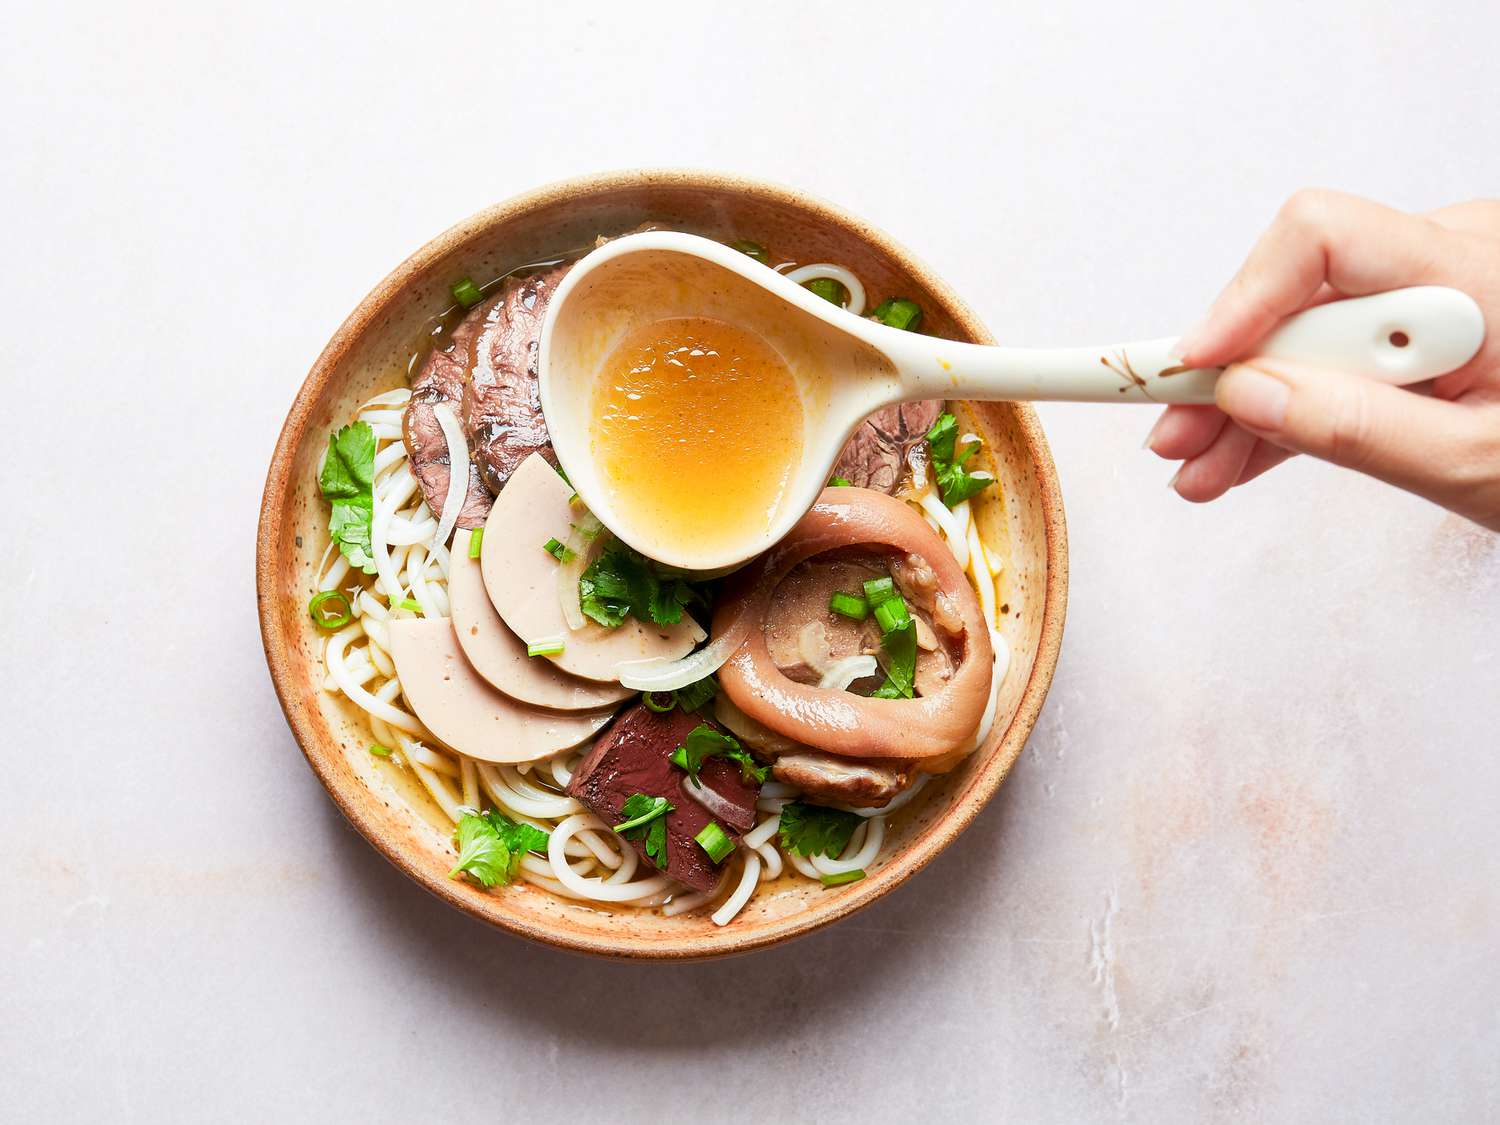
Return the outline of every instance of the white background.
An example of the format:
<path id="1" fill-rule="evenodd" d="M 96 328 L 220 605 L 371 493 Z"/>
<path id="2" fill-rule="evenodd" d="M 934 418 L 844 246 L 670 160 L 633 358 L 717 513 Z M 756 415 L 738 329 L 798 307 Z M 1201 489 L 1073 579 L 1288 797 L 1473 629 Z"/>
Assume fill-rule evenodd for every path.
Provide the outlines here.
<path id="1" fill-rule="evenodd" d="M 1494 536 L 1372 483 L 1301 463 L 1209 508 L 1188 507 L 1164 488 L 1170 469 L 1138 449 L 1152 415 L 1107 407 L 1043 408 L 1066 494 L 1072 546 L 1071 614 L 1057 681 L 1030 746 L 995 803 L 925 875 L 845 925 L 751 959 L 674 968 L 588 962 L 496 934 L 427 897 L 345 826 L 290 739 L 265 674 L 254 613 L 252 543 L 264 470 L 284 411 L 320 346 L 371 285 L 423 241 L 482 206 L 566 174 L 652 163 L 717 167 L 784 181 L 832 198 L 886 228 L 938 268 L 1010 343 L 1077 343 L 1173 333 L 1195 319 L 1284 196 L 1303 183 L 1343 187 L 1416 209 L 1496 191 L 1500 180 L 1500 9 L 1491 3 L 1288 3 L 972 4 L 522 5 L 431 5 L 28 4 L 10 10 L 0 51 L 6 502 L 0 516 L 0 669 L 8 731 L 0 822 L 0 1118 L 9 1121 L 1176 1121 L 1479 1121 L 1500 1116 L 1500 689 L 1500 544 Z"/>

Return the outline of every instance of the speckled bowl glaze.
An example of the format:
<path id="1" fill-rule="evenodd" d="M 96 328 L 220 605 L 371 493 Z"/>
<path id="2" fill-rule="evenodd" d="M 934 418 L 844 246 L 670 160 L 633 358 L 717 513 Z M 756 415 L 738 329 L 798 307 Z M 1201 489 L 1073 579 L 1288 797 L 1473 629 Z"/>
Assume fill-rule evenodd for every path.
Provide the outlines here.
<path id="1" fill-rule="evenodd" d="M 836 207 L 791 189 L 716 173 L 648 169 L 559 182 L 487 209 L 438 236 L 399 266 L 359 304 L 318 357 L 290 408 L 269 468 L 256 542 L 259 619 L 270 672 L 290 727 L 314 771 L 345 816 L 390 861 L 440 899 L 505 931 L 570 950 L 617 958 L 691 960 L 748 952 L 789 940 L 847 916 L 892 890 L 927 864 L 970 823 L 1005 778 L 1030 734 L 1055 670 L 1065 615 L 1067 560 L 1063 509 L 1052 459 L 1034 412 L 1025 404 L 966 404 L 964 424 L 984 437 L 1001 482 L 977 513 L 982 536 L 1006 561 L 1002 626 L 1013 656 L 999 696 L 999 715 L 987 744 L 891 820 L 884 856 L 862 881 L 835 889 L 787 878 L 763 885 L 733 924 L 717 928 L 704 913 L 668 918 L 654 911 L 612 910 L 571 902 L 524 884 L 487 892 L 446 876 L 453 859 L 449 826 L 401 769 L 368 754 L 369 731 L 356 707 L 321 689 L 321 637 L 304 612 L 327 541 L 326 512 L 315 484 L 315 470 L 330 428 L 344 424 L 369 395 L 403 383 L 408 359 L 449 299 L 448 286 L 465 275 L 481 280 L 651 221 L 719 239 L 751 238 L 808 261 L 842 262 L 863 279 L 873 299 L 903 294 L 925 309 L 924 332 L 956 340 L 992 342 L 978 318 L 943 282 L 889 237 Z"/>

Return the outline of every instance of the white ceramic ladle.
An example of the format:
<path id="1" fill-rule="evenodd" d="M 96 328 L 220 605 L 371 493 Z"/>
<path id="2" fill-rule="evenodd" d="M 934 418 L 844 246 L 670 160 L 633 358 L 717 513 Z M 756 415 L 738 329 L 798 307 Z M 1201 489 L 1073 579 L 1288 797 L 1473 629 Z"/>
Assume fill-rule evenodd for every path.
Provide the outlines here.
<path id="1" fill-rule="evenodd" d="M 871 413 L 890 404 L 926 399 L 1051 400 L 1103 402 L 1210 403 L 1220 368 L 1185 369 L 1172 354 L 1176 336 L 1113 346 L 1046 349 L 964 344 L 897 329 L 851 314 L 728 245 L 680 232 L 645 232 L 610 241 L 584 257 L 560 282 L 542 325 L 539 354 L 540 400 L 557 454 L 581 500 L 621 539 L 662 562 L 692 570 L 721 571 L 745 562 L 781 538 L 815 501 L 852 431 Z M 782 355 L 796 380 L 804 407 L 804 454 L 772 519 L 733 547 L 706 554 L 700 544 L 659 542 L 650 528 L 634 527 L 614 508 L 591 455 L 591 401 L 601 367 L 625 334 L 648 322 L 689 316 L 708 317 L 737 324 L 762 336 Z M 1290 317 L 1247 353 L 1333 367 L 1394 384 L 1411 384 L 1458 369 L 1476 354 L 1484 338 L 1483 314 L 1473 300 L 1458 290 L 1418 286 L 1324 304 Z"/>

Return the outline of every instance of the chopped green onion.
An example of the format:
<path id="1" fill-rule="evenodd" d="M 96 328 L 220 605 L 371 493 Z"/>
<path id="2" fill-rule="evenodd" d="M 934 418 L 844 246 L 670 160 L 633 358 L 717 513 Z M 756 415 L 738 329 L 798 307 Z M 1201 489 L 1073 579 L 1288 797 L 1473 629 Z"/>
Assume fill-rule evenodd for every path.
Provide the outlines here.
<path id="1" fill-rule="evenodd" d="M 828 480 L 827 487 L 851 487 L 851 481 L 844 477 L 835 475 Z"/>
<path id="2" fill-rule="evenodd" d="M 864 620 L 868 614 L 868 605 L 863 597 L 842 592 L 836 592 L 830 598 L 829 609 L 834 613 L 855 620 Z"/>
<path id="3" fill-rule="evenodd" d="M 576 558 L 576 553 L 555 538 L 549 538 L 543 545 L 543 550 L 559 561 L 566 563 Z"/>
<path id="4" fill-rule="evenodd" d="M 527 645 L 528 656 L 535 657 L 544 657 L 560 655 L 564 650 L 566 644 L 562 639 L 556 639 Z"/>
<path id="5" fill-rule="evenodd" d="M 851 883 L 864 879 L 867 875 L 862 868 L 830 875 L 826 874 L 820 876 L 820 882 L 826 888 L 834 887 Z"/>
<path id="6" fill-rule="evenodd" d="M 769 264 L 769 255 L 766 249 L 762 244 L 749 240 L 740 239 L 730 243 L 731 248 L 742 253 L 763 264 Z"/>
<path id="7" fill-rule="evenodd" d="M 877 306 L 871 315 L 876 319 L 891 327 L 911 331 L 916 331 L 923 317 L 922 310 L 915 302 L 902 298 L 888 298 Z"/>
<path id="8" fill-rule="evenodd" d="M 354 620 L 351 602 L 345 594 L 337 590 L 329 590 L 318 593 L 310 600 L 308 608 L 311 618 L 319 628 L 331 632 L 342 628 Z M 335 604 L 331 610 L 323 608 L 331 602 Z"/>
<path id="9" fill-rule="evenodd" d="M 651 711 L 659 714 L 671 712 L 675 707 L 677 702 L 674 694 L 669 692 L 645 692 L 642 696 L 642 703 Z"/>
<path id="10" fill-rule="evenodd" d="M 716 865 L 721 863 L 733 851 L 735 846 L 733 842 L 716 822 L 710 821 L 695 837 L 695 841 L 702 847 Z"/>
<path id="11" fill-rule="evenodd" d="M 910 625 L 911 618 L 903 598 L 898 595 L 887 599 L 876 606 L 874 610 L 876 621 L 884 635 Z"/>
<path id="12" fill-rule="evenodd" d="M 671 692 L 677 703 L 685 712 L 694 712 L 716 696 L 718 689 L 717 682 L 712 674 Z"/>
<path id="13" fill-rule="evenodd" d="M 392 608 L 407 610 L 421 614 L 422 610 L 420 603 L 411 597 L 404 597 L 392 603 Z"/>
<path id="14" fill-rule="evenodd" d="M 870 606 L 874 607 L 895 595 L 894 580 L 888 576 L 880 579 L 863 582 L 865 597 Z"/>
<path id="15" fill-rule="evenodd" d="M 470 278 L 465 277 L 451 287 L 451 293 L 454 299 L 466 309 L 471 308 L 482 300 L 483 296 L 480 290 Z"/>
<path id="16" fill-rule="evenodd" d="M 368 747 L 368 751 L 371 755 L 382 758 L 390 758 L 394 752 L 391 748 L 378 744 L 372 744 Z"/>
<path id="17" fill-rule="evenodd" d="M 484 532 L 484 528 L 479 528 L 472 531 L 470 536 L 468 552 L 469 559 L 477 559 L 480 557 L 482 541 Z"/>
<path id="18" fill-rule="evenodd" d="M 840 307 L 846 306 L 849 298 L 848 291 L 842 283 L 830 278 L 815 278 L 804 283 L 804 287 L 818 296 L 823 298 Z"/>

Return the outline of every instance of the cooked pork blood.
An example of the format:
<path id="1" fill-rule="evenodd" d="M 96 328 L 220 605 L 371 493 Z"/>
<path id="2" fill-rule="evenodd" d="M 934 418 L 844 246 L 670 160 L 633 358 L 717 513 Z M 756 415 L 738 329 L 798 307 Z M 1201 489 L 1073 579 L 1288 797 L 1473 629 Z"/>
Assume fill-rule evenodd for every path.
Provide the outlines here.
<path id="1" fill-rule="evenodd" d="M 673 753 L 699 724 L 715 725 L 706 715 L 675 710 L 659 715 L 639 704 L 622 713 L 598 739 L 574 775 L 566 791 L 610 825 L 622 823 L 621 808 L 634 793 L 666 797 L 674 810 L 666 816 L 668 875 L 697 890 L 712 890 L 718 883 L 723 868 L 714 864 L 694 838 L 712 819 L 734 840 L 754 825 L 759 785 L 745 782 L 738 764 L 720 757 L 707 758 L 699 772 L 699 780 L 734 810 L 716 818 L 687 791 L 688 774 L 670 762 Z M 644 840 L 631 840 L 646 865 L 654 864 L 646 855 Z"/>
<path id="2" fill-rule="evenodd" d="M 881 409 L 861 423 L 844 448 L 834 469 L 834 476 L 846 478 L 852 485 L 894 494 L 909 470 L 920 479 L 926 471 L 925 436 L 941 413 L 942 403 L 937 399 L 899 404 Z"/>
<path id="3" fill-rule="evenodd" d="M 434 406 L 446 402 L 461 419 L 461 400 L 474 354 L 474 346 L 489 312 L 501 301 L 503 294 L 488 299 L 470 312 L 453 331 L 446 347 L 432 351 L 411 381 L 412 396 L 403 420 L 403 437 L 411 467 L 427 503 L 434 515 L 440 519 L 450 480 L 450 464 L 447 439 L 434 413 Z M 467 493 L 456 525 L 464 529 L 482 526 L 491 508 L 492 496 L 481 481 L 477 467 L 471 461 Z"/>
<path id="4" fill-rule="evenodd" d="M 472 365 L 462 389 L 462 418 L 480 476 L 491 491 L 498 494 L 521 461 L 535 451 L 556 465 L 540 404 L 537 363 L 541 323 L 556 285 L 571 266 L 563 263 L 522 278 L 507 279 L 496 302 L 488 307 L 475 345 Z"/>

